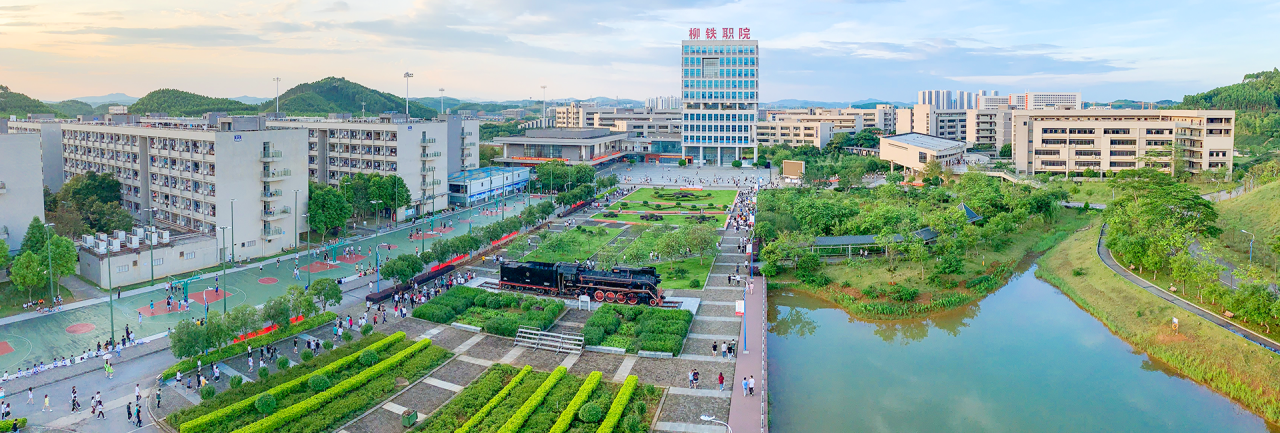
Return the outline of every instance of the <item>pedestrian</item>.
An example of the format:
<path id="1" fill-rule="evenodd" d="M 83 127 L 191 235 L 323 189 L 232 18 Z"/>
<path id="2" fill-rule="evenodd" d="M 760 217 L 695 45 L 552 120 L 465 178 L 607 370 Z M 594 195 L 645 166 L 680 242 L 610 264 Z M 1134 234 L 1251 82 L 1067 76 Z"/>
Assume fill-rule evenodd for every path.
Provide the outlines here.
<path id="1" fill-rule="evenodd" d="M 293 351 L 296 355 L 298 352 L 298 337 L 295 336 L 294 340 L 293 341 Z"/>
<path id="2" fill-rule="evenodd" d="M 126 414 L 127 418 L 130 422 L 132 424 L 133 413 L 132 408 L 133 403 L 131 402 L 127 402 L 126 407 Z"/>
<path id="3" fill-rule="evenodd" d="M 140 388 L 140 384 L 136 384 L 135 387 L 135 400 L 140 403 L 141 397 Z"/>
<path id="4" fill-rule="evenodd" d="M 748 389 L 749 383 L 746 377 L 743 377 L 742 384 L 743 393 L 744 397 L 748 396 Z"/>
<path id="5" fill-rule="evenodd" d="M 42 409 L 42 412 L 51 412 L 52 410 L 50 406 L 48 394 L 44 394 L 44 405 Z"/>
<path id="6" fill-rule="evenodd" d="M 161 403 L 161 389 L 157 387 L 155 397 L 157 408 L 159 408 Z"/>
<path id="7" fill-rule="evenodd" d="M 135 425 L 138 427 L 142 427 L 141 410 L 141 405 L 137 405 L 134 409 L 135 413 Z"/>
<path id="8" fill-rule="evenodd" d="M 713 341 L 712 345 L 712 355 L 715 356 L 718 352 L 718 345 L 716 341 Z"/>
<path id="9" fill-rule="evenodd" d="M 693 377 L 693 389 L 697 389 L 700 379 L 700 374 L 695 368 L 692 375 Z"/>
<path id="10" fill-rule="evenodd" d="M 724 390 L 724 381 L 725 379 L 722 371 L 718 375 L 718 379 L 719 389 L 722 393 Z"/>
<path id="11" fill-rule="evenodd" d="M 748 382 L 749 394 L 754 397 L 755 384 L 755 380 L 753 375 L 751 375 Z"/>
<path id="12" fill-rule="evenodd" d="M 689 387 L 691 390 L 694 386 L 694 374 L 692 369 L 688 374 L 688 379 Z"/>

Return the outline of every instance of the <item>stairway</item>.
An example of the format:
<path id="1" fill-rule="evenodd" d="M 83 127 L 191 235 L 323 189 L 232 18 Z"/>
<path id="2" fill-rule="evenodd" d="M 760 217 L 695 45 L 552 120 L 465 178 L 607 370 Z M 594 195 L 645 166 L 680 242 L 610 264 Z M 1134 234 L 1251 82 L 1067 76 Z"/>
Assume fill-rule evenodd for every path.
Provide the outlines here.
<path id="1" fill-rule="evenodd" d="M 584 339 L 581 333 L 555 333 L 542 331 L 537 328 L 528 326 L 520 326 L 515 337 L 515 345 L 524 347 L 554 351 L 558 353 L 564 353 L 581 354 L 584 346 Z"/>

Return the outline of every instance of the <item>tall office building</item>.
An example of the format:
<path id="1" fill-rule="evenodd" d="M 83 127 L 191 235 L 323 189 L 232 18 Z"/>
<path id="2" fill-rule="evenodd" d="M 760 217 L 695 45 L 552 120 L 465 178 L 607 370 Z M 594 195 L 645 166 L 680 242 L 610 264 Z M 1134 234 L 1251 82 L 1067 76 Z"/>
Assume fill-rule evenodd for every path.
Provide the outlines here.
<path id="1" fill-rule="evenodd" d="M 757 156 L 756 127 L 759 92 L 759 53 L 757 41 L 750 39 L 749 29 L 719 28 L 690 29 L 690 39 L 682 41 L 682 154 L 686 159 L 697 160 L 710 165 L 728 165 L 738 159 L 753 159 Z"/>

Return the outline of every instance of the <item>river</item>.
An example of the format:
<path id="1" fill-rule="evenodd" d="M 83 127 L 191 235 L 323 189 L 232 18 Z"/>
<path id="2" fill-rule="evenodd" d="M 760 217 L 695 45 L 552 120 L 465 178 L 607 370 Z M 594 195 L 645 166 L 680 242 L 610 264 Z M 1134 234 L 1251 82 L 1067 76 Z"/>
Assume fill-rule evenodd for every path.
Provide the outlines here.
<path id="1" fill-rule="evenodd" d="M 853 318 L 842 310 L 802 292 L 775 290 L 769 293 L 769 363 L 771 431 L 779 432 L 1201 432 L 1280 432 L 1278 428 L 1221 395 L 1179 375 L 1132 348 L 1052 286 L 1033 277 L 1034 266 L 980 302 L 927 320 L 868 322 Z"/>

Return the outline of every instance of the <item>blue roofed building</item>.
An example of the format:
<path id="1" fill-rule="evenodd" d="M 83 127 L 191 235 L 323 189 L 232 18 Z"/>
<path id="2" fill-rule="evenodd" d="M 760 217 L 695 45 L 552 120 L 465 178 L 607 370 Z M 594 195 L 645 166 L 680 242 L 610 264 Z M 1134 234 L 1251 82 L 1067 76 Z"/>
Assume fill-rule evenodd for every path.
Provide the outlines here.
<path id="1" fill-rule="evenodd" d="M 501 167 L 493 166 L 456 172 L 450 175 L 448 179 L 449 201 L 450 206 L 466 206 L 487 201 L 508 194 L 524 191 L 528 185 L 531 173 L 530 167 Z"/>

